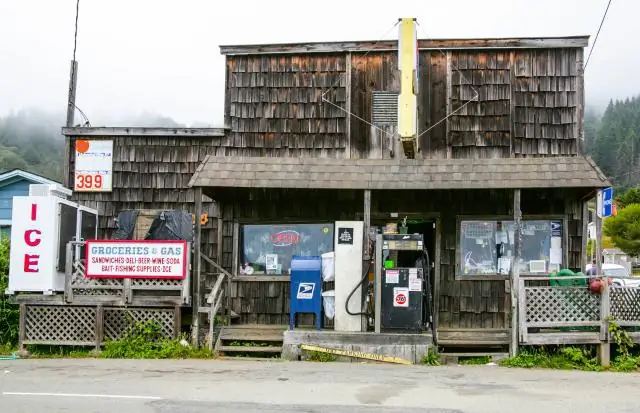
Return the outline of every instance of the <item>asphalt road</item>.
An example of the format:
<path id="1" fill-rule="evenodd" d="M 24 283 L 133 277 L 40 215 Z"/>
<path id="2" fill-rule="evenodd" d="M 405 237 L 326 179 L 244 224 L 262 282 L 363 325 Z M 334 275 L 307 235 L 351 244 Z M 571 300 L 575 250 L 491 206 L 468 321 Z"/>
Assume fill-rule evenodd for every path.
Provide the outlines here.
<path id="1" fill-rule="evenodd" d="M 540 413 L 563 413 L 640 412 L 640 374 L 508 369 L 491 366 L 453 366 L 433 367 L 351 363 L 270 362 L 225 360 L 205 361 L 75 360 L 30 360 L 0 361 L 0 413 L 30 412 L 65 413 L 117 413 L 121 412 L 160 413 L 238 412 L 255 413 L 288 412 L 439 413 Z"/>

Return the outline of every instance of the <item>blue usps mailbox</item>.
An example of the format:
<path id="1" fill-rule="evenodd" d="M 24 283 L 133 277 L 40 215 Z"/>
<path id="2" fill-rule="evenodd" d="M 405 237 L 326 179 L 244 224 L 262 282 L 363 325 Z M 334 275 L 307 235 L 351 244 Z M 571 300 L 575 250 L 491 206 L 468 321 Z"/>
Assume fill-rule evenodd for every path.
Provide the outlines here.
<path id="1" fill-rule="evenodd" d="M 290 313 L 290 329 L 293 330 L 296 323 L 296 314 L 301 313 L 314 313 L 316 329 L 320 331 L 322 322 L 321 313 L 322 310 L 321 299 L 322 275 L 321 274 L 322 268 L 321 257 L 317 256 L 306 257 L 298 256 L 293 256 L 291 263 L 291 284 Z"/>

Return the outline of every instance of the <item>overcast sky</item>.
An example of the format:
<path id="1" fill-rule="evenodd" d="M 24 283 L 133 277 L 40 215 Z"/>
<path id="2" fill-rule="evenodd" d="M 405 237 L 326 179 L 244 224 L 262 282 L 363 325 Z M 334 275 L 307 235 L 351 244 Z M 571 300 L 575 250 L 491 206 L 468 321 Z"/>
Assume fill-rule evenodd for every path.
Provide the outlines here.
<path id="1" fill-rule="evenodd" d="M 169 116 L 182 123 L 204 122 L 221 126 L 223 115 L 224 58 L 219 54 L 219 45 L 238 44 L 379 39 L 386 33 L 385 40 L 397 39 L 397 31 L 388 32 L 399 16 L 416 17 L 421 25 L 419 36 L 433 38 L 522 37 L 580 35 L 591 35 L 589 51 L 608 0 L 385 0 L 326 0 L 309 2 L 290 0 L 80 0 L 77 58 L 79 65 L 77 105 L 85 112 L 94 125 L 107 123 L 145 111 Z M 48 110 L 65 110 L 70 62 L 72 55 L 76 0 L 0 0 L 0 114 L 19 109 L 36 107 Z M 611 98 L 640 94 L 640 58 L 637 54 L 638 45 L 640 1 L 634 0 L 613 0 L 586 74 L 586 102 L 605 103 Z"/>

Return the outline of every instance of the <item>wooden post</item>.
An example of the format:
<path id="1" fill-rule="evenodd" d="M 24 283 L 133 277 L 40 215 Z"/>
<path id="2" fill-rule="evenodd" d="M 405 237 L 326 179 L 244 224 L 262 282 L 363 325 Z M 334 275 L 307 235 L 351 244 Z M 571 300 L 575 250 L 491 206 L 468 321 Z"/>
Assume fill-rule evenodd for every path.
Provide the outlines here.
<path id="1" fill-rule="evenodd" d="M 20 352 L 25 352 L 25 347 L 24 342 L 26 338 L 26 315 L 27 307 L 25 303 L 20 303 L 19 308 L 19 348 Z"/>
<path id="2" fill-rule="evenodd" d="M 72 61 L 71 64 L 69 86 L 67 107 L 66 126 L 69 127 L 73 127 L 75 110 L 76 106 L 75 106 L 77 83 L 78 64 L 77 61 Z M 65 146 L 63 164 L 63 185 L 68 188 L 70 185 L 70 159 L 72 151 L 71 148 L 71 140 L 70 136 L 65 136 Z"/>
<path id="3" fill-rule="evenodd" d="M 602 219 L 599 215 L 598 210 L 594 215 L 595 226 L 596 232 L 596 252 L 595 250 L 596 261 L 597 275 L 602 275 Z"/>
<path id="4" fill-rule="evenodd" d="M 600 332 L 600 338 L 601 342 L 598 349 L 599 361 L 603 367 L 610 367 L 610 341 L 609 326 L 610 304 L 610 291 L 608 283 L 608 277 L 602 277 L 604 285 L 603 290 L 601 293 L 600 314 L 601 321 Z"/>
<path id="5" fill-rule="evenodd" d="M 589 239 L 589 233 L 588 228 L 589 218 L 588 201 L 582 201 L 582 234 L 581 267 L 580 267 L 583 272 L 589 262 L 588 259 L 588 251 L 587 247 Z"/>
<path id="6" fill-rule="evenodd" d="M 511 339 L 509 351 L 512 358 L 518 354 L 519 337 L 518 309 L 520 281 L 519 276 L 520 269 L 521 243 L 521 189 L 514 189 L 513 198 L 513 214 L 515 226 L 514 237 L 514 255 L 512 263 L 511 292 Z"/>
<path id="7" fill-rule="evenodd" d="M 194 346 L 199 347 L 200 314 L 199 311 L 202 299 L 201 294 L 201 267 L 202 263 L 201 256 L 201 236 L 202 228 L 201 221 L 199 218 L 202 208 L 202 188 L 198 186 L 195 190 L 195 230 L 193 246 L 194 244 L 194 258 L 192 276 L 192 289 L 194 297 L 192 299 L 192 330 L 192 342 Z"/>
<path id="8" fill-rule="evenodd" d="M 350 52 L 347 52 L 345 59 L 345 74 L 346 78 L 345 87 L 346 94 L 345 98 L 346 116 L 346 128 L 345 133 L 346 137 L 345 158 L 347 159 L 351 158 L 351 110 L 352 106 L 351 91 L 352 63 L 352 56 Z"/>
<path id="9" fill-rule="evenodd" d="M 174 308 L 174 338 L 179 338 L 181 333 L 181 321 L 182 323 L 181 314 L 181 306 L 177 305 Z"/>
<path id="10" fill-rule="evenodd" d="M 369 248 L 370 244 L 369 239 L 369 232 L 371 224 L 371 190 L 366 189 L 368 190 L 364 190 L 364 219 L 363 217 L 364 226 L 363 260 L 370 260 L 371 252 Z"/>
<path id="11" fill-rule="evenodd" d="M 451 101 L 452 93 L 452 63 L 451 52 L 447 50 L 446 55 L 446 113 L 448 117 L 452 111 L 452 105 Z M 450 123 L 447 119 L 445 122 L 446 132 L 445 136 L 446 142 L 446 158 L 451 160 L 452 156 L 452 150 L 450 134 Z"/>
<path id="12" fill-rule="evenodd" d="M 96 319 L 95 328 L 96 332 L 95 339 L 96 340 L 95 347 L 95 351 L 98 352 L 100 351 L 102 344 L 104 340 L 104 309 L 102 305 L 98 305 L 96 309 Z"/>

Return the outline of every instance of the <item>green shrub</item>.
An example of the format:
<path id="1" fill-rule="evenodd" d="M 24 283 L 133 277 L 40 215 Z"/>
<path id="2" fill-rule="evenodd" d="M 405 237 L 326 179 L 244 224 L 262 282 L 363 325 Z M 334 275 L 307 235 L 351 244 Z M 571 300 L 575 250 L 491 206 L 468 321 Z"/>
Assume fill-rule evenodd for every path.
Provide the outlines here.
<path id="1" fill-rule="evenodd" d="M 9 303 L 8 298 L 4 293 L 8 287 L 9 267 L 9 256 L 10 246 L 8 238 L 0 239 L 0 346 L 12 348 L 17 344 L 19 336 L 19 310 L 17 306 Z"/>
<path id="2" fill-rule="evenodd" d="M 106 358 L 154 359 L 174 359 L 197 358 L 212 358 L 214 354 L 207 349 L 196 349 L 181 343 L 184 337 L 176 339 L 170 339 L 163 337 L 160 324 L 152 320 L 145 322 L 136 322 L 127 330 L 119 340 L 111 341 L 106 342 L 101 357 Z"/>

